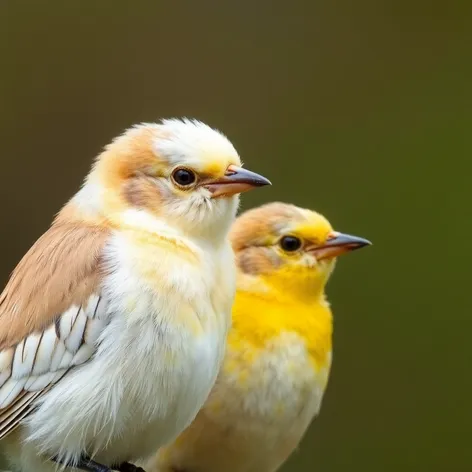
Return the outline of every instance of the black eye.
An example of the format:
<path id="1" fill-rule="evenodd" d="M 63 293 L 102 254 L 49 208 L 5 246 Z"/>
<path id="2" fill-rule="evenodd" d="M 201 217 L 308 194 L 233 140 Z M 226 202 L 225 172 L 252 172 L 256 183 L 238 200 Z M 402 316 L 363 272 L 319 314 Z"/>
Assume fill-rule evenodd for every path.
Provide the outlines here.
<path id="1" fill-rule="evenodd" d="M 302 246 L 302 242 L 298 237 L 292 236 L 285 236 L 281 238 L 280 243 L 281 248 L 287 252 L 293 252 L 298 250 Z"/>
<path id="2" fill-rule="evenodd" d="M 188 186 L 194 183 L 196 179 L 196 178 L 195 174 L 191 171 L 187 169 L 176 169 L 173 174 L 173 178 L 176 183 L 181 186 Z"/>

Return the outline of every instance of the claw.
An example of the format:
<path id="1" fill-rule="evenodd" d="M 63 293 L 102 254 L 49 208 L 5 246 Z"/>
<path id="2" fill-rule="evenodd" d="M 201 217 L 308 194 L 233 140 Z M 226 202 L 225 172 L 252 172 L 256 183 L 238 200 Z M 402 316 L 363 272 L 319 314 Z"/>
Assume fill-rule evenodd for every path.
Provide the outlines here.
<path id="1" fill-rule="evenodd" d="M 96 462 L 85 456 L 83 456 L 77 464 L 72 467 L 89 472 L 113 472 L 111 468 L 100 463 Z M 65 463 L 61 460 L 54 456 L 51 460 L 57 463 L 65 466 L 69 466 L 69 464 Z"/>
<path id="2" fill-rule="evenodd" d="M 114 469 L 119 472 L 145 472 L 145 470 L 140 467 L 136 466 L 133 464 L 126 462 L 123 463 L 117 466 L 114 466 Z"/>

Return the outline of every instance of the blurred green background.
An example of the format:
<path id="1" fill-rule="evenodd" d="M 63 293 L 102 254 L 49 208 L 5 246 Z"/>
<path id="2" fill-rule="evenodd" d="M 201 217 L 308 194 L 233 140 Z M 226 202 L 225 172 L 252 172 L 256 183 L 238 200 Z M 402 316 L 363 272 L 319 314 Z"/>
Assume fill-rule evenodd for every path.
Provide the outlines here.
<path id="1" fill-rule="evenodd" d="M 472 89 L 472 3 L 392 0 L 190 1 L 1 1 L 0 6 L 0 117 L 2 222 L 0 275 L 4 281 L 21 256 L 48 225 L 54 213 L 76 191 L 93 158 L 109 140 L 131 124 L 171 116 L 197 117 L 227 134 L 250 167 L 270 177 L 274 186 L 244 197 L 244 209 L 276 198 L 319 210 L 331 219 L 337 229 L 372 239 L 374 247 L 341 259 L 328 289 L 335 315 L 335 348 L 333 372 L 321 415 L 283 472 L 319 470 L 325 472 L 472 471 L 471 433 L 472 421 L 470 265 L 470 250 L 465 243 L 470 234 Z"/>

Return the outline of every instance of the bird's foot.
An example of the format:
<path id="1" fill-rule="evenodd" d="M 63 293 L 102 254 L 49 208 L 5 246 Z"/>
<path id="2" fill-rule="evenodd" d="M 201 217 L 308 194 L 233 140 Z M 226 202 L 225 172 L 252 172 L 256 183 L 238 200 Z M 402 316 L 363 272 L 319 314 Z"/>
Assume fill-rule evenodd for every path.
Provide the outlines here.
<path id="1" fill-rule="evenodd" d="M 87 457 L 83 456 L 78 463 L 73 466 L 74 468 L 82 470 L 89 472 L 113 472 L 113 470 L 109 467 L 94 461 Z M 52 460 L 57 463 L 66 466 L 70 465 L 60 460 L 56 457 L 53 457 Z"/>
<path id="2" fill-rule="evenodd" d="M 123 463 L 117 466 L 114 466 L 113 469 L 119 472 L 146 472 L 143 468 L 136 466 L 133 464 L 126 462 Z"/>

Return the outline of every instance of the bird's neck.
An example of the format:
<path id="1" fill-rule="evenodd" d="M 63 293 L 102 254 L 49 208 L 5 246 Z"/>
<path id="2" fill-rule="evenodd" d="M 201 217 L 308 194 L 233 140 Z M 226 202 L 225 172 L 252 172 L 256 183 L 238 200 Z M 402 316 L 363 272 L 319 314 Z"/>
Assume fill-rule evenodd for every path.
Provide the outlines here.
<path id="1" fill-rule="evenodd" d="M 309 305 L 320 303 L 325 300 L 325 288 L 327 280 L 319 274 L 308 270 L 304 272 L 296 271 L 283 270 L 267 274 L 261 274 L 255 277 L 257 283 L 251 282 L 252 290 L 259 292 L 261 296 L 275 297 L 282 303 L 293 303 Z"/>

